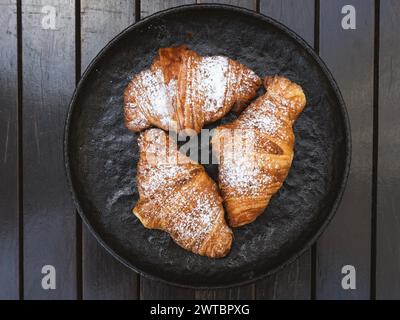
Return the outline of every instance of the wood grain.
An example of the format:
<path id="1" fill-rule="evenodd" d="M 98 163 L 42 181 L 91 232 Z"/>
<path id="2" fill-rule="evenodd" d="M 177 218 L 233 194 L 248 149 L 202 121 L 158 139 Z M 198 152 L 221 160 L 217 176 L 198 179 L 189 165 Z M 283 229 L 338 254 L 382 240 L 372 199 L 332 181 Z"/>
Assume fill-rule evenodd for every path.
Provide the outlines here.
<path id="1" fill-rule="evenodd" d="M 311 250 L 308 250 L 300 257 L 281 271 L 265 279 L 256 282 L 256 299 L 281 300 L 307 300 L 311 299 Z"/>
<path id="2" fill-rule="evenodd" d="M 199 0 L 196 2 L 201 3 L 215 3 L 231 5 L 235 6 L 242 7 L 252 10 L 256 10 L 257 4 L 257 0 Z"/>
<path id="3" fill-rule="evenodd" d="M 350 119 L 352 132 L 352 163 L 346 190 L 339 209 L 335 217 L 317 244 L 317 264 L 316 295 L 317 299 L 368 299 L 370 295 L 370 274 L 372 183 L 373 116 L 373 82 L 374 60 L 374 0 L 354 0 L 350 2 L 356 8 L 356 30 L 344 30 L 341 24 L 342 16 L 341 11 L 343 6 L 349 3 L 344 0 L 337 1 L 321 1 L 320 14 L 320 54 L 332 72 L 340 88 L 346 103 Z M 343 265 L 353 265 L 356 270 L 356 290 L 343 290 L 341 284 L 343 276 L 341 272 Z"/>
<path id="4" fill-rule="evenodd" d="M 400 27 L 400 2 L 392 0 L 380 0 L 380 29 L 379 72 L 379 124 L 377 198 L 377 249 L 376 272 L 376 299 L 400 299 L 400 200 L 399 196 L 400 184 L 400 164 L 398 160 L 400 156 L 400 128 L 399 124 L 400 114 L 399 104 L 400 98 L 400 44 L 398 40 L 398 31 Z"/>
<path id="5" fill-rule="evenodd" d="M 84 225 L 83 232 L 82 254 L 83 256 L 83 299 L 136 299 L 138 290 L 138 275 L 111 256 L 97 241 L 87 228 Z M 104 0 L 81 0 L 81 54 L 82 72 L 99 51 L 115 36 L 125 28 L 134 22 L 135 18 L 135 5 L 134 1 L 128 0 L 112 1 Z"/>
<path id="6" fill-rule="evenodd" d="M 19 241 L 18 239 L 19 231 L 18 160 L 18 115 L 17 94 L 18 88 L 17 65 L 17 11 L 16 0 L 0 0 L 0 25 L 4 28 L 0 34 L 0 83 L 1 87 L 0 98 L 0 197 L 0 211 L 1 215 L 0 234 L 0 299 L 18 299 L 19 295 Z"/>
<path id="7" fill-rule="evenodd" d="M 245 285 L 226 289 L 202 290 L 196 290 L 196 296 L 195 294 L 196 299 L 219 300 L 254 300 L 256 295 L 255 290 L 255 286 L 256 285 L 252 284 Z"/>
<path id="8" fill-rule="evenodd" d="M 141 18 L 143 18 L 155 13 L 159 11 L 165 10 L 174 7 L 184 5 L 192 4 L 196 3 L 196 0 L 145 0 L 141 0 L 141 15 L 140 13 Z"/>
<path id="9" fill-rule="evenodd" d="M 294 31 L 298 34 L 312 46 L 314 46 L 315 8 L 315 0 L 260 0 L 260 13 L 264 14 L 280 22 Z"/>
<path id="10" fill-rule="evenodd" d="M 140 283 L 140 299 L 145 300 L 176 300 L 195 299 L 195 293 L 193 289 L 178 287 L 166 284 L 166 283 L 155 280 L 151 280 L 145 277 L 141 276 Z"/>
<path id="11" fill-rule="evenodd" d="M 66 112 L 75 84 L 75 66 L 74 1 L 48 0 L 28 0 L 22 2 L 23 76 L 23 176 L 24 245 L 24 290 L 26 299 L 75 299 L 77 295 L 76 266 L 76 217 L 65 175 L 63 161 L 63 134 Z M 53 265 L 56 270 L 56 290 L 44 290 L 41 286 L 42 275 L 41 270 L 44 265 Z M 46 5 L 54 6 L 56 13 L 56 30 L 43 29 L 42 20 L 46 13 L 42 13 L 42 8 Z"/>
<path id="12" fill-rule="evenodd" d="M 257 299 L 311 299 L 311 248 L 292 264 L 276 274 L 256 283 L 256 295 Z M 314 0 L 280 0 L 276 1 L 260 0 L 260 12 L 275 19 L 290 28 L 302 37 L 312 46 L 314 45 L 314 19 L 315 5 Z"/>

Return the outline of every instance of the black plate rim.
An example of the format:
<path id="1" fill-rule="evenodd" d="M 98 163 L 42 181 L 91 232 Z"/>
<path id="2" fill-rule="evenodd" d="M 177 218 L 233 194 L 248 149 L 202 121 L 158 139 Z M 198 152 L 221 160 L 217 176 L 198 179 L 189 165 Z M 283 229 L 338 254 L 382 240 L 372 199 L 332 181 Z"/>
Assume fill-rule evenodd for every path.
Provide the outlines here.
<path id="1" fill-rule="evenodd" d="M 332 74 L 325 63 L 308 43 L 299 35 L 280 22 L 270 17 L 245 8 L 223 4 L 190 4 L 175 7 L 154 13 L 127 27 L 106 44 L 92 60 L 82 75 L 75 89 L 67 111 L 64 130 L 64 136 L 63 140 L 64 168 L 66 172 L 67 180 L 73 202 L 81 218 L 91 233 L 100 244 L 115 258 L 124 265 L 140 275 L 152 280 L 160 281 L 163 283 L 174 286 L 193 289 L 224 289 L 254 283 L 273 274 L 278 272 L 295 261 L 307 251 L 317 240 L 322 234 L 332 220 L 336 213 L 342 199 L 346 186 L 350 170 L 352 145 L 350 121 L 346 105 L 340 90 Z M 285 261 L 275 268 L 255 277 L 242 281 L 228 284 L 211 286 L 195 286 L 171 281 L 151 275 L 145 271 L 138 268 L 126 260 L 117 253 L 103 240 L 101 236 L 90 223 L 80 205 L 71 176 L 69 161 L 68 147 L 69 143 L 69 129 L 72 116 L 78 95 L 80 90 L 88 76 L 104 53 L 127 32 L 132 29 L 140 26 L 155 18 L 159 18 L 167 14 L 189 10 L 202 10 L 204 9 L 216 9 L 234 11 L 238 13 L 242 13 L 270 24 L 287 34 L 299 44 L 313 59 L 320 68 L 328 80 L 338 100 L 341 114 L 344 121 L 345 137 L 346 140 L 345 151 L 346 160 L 344 164 L 343 178 L 337 195 L 330 212 L 323 223 L 314 235 L 306 243 L 301 250 L 295 253 Z"/>

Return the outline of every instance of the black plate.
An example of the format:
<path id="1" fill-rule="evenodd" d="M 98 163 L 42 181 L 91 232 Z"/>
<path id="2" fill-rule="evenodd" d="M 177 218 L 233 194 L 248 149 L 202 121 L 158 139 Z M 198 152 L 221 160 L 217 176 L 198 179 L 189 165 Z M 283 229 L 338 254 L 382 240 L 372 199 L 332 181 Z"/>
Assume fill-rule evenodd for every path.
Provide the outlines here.
<path id="1" fill-rule="evenodd" d="M 344 190 L 350 162 L 350 137 L 347 113 L 339 90 L 326 67 L 309 46 L 297 35 L 272 19 L 243 9 L 218 5 L 196 5 L 176 8 L 156 14 L 129 27 L 108 44 L 89 66 L 81 80 L 71 102 L 65 129 L 65 164 L 74 199 L 82 217 L 96 237 L 115 257 L 136 271 L 178 285 L 196 287 L 224 287 L 248 282 L 274 272 L 295 259 L 313 243 L 333 216 Z M 293 164 L 285 184 L 273 198 L 265 213 L 252 224 L 234 230 L 234 240 L 231 252 L 225 258 L 213 260 L 190 253 L 180 248 L 164 232 L 145 229 L 131 211 L 138 198 L 135 180 L 138 157 L 137 136 L 125 129 L 123 122 L 123 90 L 133 75 L 148 67 L 155 56 L 158 48 L 177 45 L 184 43 L 203 55 L 224 55 L 237 60 L 251 68 L 261 76 L 279 73 L 300 84 L 306 93 L 308 105 L 295 125 L 296 144 Z M 207 166 L 207 170 L 215 179 L 216 167 Z"/>

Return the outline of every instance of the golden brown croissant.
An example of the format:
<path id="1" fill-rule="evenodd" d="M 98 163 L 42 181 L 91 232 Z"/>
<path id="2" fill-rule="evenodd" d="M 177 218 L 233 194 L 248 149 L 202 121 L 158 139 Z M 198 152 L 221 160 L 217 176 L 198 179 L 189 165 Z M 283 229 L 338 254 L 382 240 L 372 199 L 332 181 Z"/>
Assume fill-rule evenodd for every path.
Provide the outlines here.
<path id="1" fill-rule="evenodd" d="M 212 139 L 213 147 L 219 157 L 220 162 L 219 171 L 219 185 L 228 215 L 230 226 L 237 227 L 254 221 L 265 209 L 273 195 L 279 190 L 287 176 L 293 159 L 294 136 L 292 126 L 306 104 L 306 98 L 300 86 L 281 76 L 266 77 L 264 84 L 267 90 L 266 94 L 260 97 L 241 113 L 238 119 L 229 124 L 218 127 Z"/>
<path id="2" fill-rule="evenodd" d="M 158 56 L 153 62 L 150 68 L 141 72 L 133 78 L 125 90 L 124 95 L 124 103 L 125 123 L 127 128 L 136 132 L 141 131 L 151 126 L 155 126 L 165 130 L 172 130 L 178 132 L 185 131 L 189 133 L 199 133 L 202 127 L 206 124 L 220 119 L 232 109 L 237 112 L 250 100 L 255 96 L 257 90 L 261 84 L 261 80 L 254 72 L 238 62 L 223 56 L 201 56 L 184 46 L 170 48 L 159 49 Z"/>
<path id="3" fill-rule="evenodd" d="M 214 181 L 208 176 L 203 167 L 178 151 L 176 146 L 165 132 L 159 129 L 150 129 L 141 133 L 139 141 L 140 151 L 140 159 L 138 165 L 137 180 L 140 198 L 133 211 L 146 228 L 163 230 L 169 233 L 173 240 L 179 245 L 185 249 L 195 253 L 213 258 L 225 256 L 229 252 L 232 241 L 232 232 L 225 222 L 222 201 Z"/>

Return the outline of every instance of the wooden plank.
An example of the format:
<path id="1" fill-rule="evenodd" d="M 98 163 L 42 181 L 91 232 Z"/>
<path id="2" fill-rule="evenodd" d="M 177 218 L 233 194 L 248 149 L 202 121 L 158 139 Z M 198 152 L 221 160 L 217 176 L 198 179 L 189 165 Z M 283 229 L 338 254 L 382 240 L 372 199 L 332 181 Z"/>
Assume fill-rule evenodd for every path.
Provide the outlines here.
<path id="1" fill-rule="evenodd" d="M 134 272 L 123 265 L 108 253 L 97 241 L 84 225 L 83 232 L 82 250 L 83 262 L 82 266 L 83 280 L 83 299 L 136 299 L 138 290 L 138 275 Z M 111 39 L 125 28 L 134 22 L 135 18 L 135 3 L 131 0 L 110 1 L 106 0 L 81 0 L 81 63 L 83 71 L 95 56 Z"/>
<path id="2" fill-rule="evenodd" d="M 255 299 L 255 286 L 252 282 L 252 284 L 236 287 L 228 289 L 204 290 L 197 290 L 195 295 L 197 299 Z M 218 3 L 238 6 L 246 8 L 255 11 L 257 8 L 257 1 L 253 0 L 208 0 L 206 1 L 198 0 L 197 3 Z"/>
<path id="3" fill-rule="evenodd" d="M 300 257 L 281 271 L 263 280 L 256 282 L 256 298 L 266 300 L 307 300 L 311 299 L 311 250 L 308 250 Z"/>
<path id="4" fill-rule="evenodd" d="M 257 4 L 257 0 L 199 0 L 196 2 L 201 3 L 215 3 L 231 5 L 235 6 L 242 7 L 252 10 L 256 10 Z"/>
<path id="5" fill-rule="evenodd" d="M 276 274 L 256 283 L 256 293 L 257 299 L 300 299 L 302 300 L 311 298 L 311 248 L 292 264 Z M 314 21 L 315 5 L 314 0 L 280 0 L 276 1 L 260 0 L 260 12 L 275 19 L 295 31 L 307 41 L 310 45 L 314 46 Z"/>
<path id="6" fill-rule="evenodd" d="M 17 64 L 17 11 L 16 0 L 0 0 L 0 24 L 3 29 L 0 35 L 0 80 L 0 86 L 1 90 L 0 99 L 0 173 L 1 180 L 0 185 L 0 210 L 1 214 L 0 235 L 0 299 L 18 299 L 19 295 L 19 244 L 18 239 L 19 231 L 18 164 L 18 117 L 17 94 L 18 87 Z"/>
<path id="7" fill-rule="evenodd" d="M 400 200 L 398 195 L 400 188 L 400 165 L 398 160 L 400 156 L 400 128 L 399 124 L 400 112 L 398 104 L 400 100 L 400 44 L 398 40 L 398 31 L 400 27 L 400 2 L 392 0 L 380 0 L 380 30 L 379 73 L 379 130 L 377 204 L 377 249 L 376 272 L 376 299 L 400 299 L 400 232 Z"/>
<path id="8" fill-rule="evenodd" d="M 73 299 L 77 297 L 76 265 L 76 217 L 64 171 L 63 158 L 63 134 L 66 111 L 75 86 L 75 62 L 74 1 L 48 0 L 22 0 L 23 76 L 23 176 L 24 246 L 24 290 L 26 299 Z M 43 275 L 41 272 L 44 265 L 53 265 L 56 270 L 56 290 L 44 290 L 41 285 Z M 50 14 L 52 9 L 49 5 L 56 10 L 55 30 L 43 28 L 42 19 Z"/>
<path id="9" fill-rule="evenodd" d="M 352 135 L 352 163 L 346 190 L 340 207 L 334 219 L 317 244 L 317 264 L 316 295 L 317 299 L 368 299 L 370 294 L 371 211 L 373 128 L 373 82 L 374 60 L 374 0 L 354 0 L 350 2 L 356 8 L 356 30 L 343 30 L 341 22 L 344 15 L 341 13 L 343 6 L 350 4 L 345 0 L 336 1 L 320 1 L 320 54 L 332 72 L 341 90 L 346 103 L 351 123 Z M 344 265 L 353 265 L 356 270 L 356 290 L 344 290 L 340 284 L 344 276 L 341 271 Z"/>
<path id="10" fill-rule="evenodd" d="M 170 8 L 183 5 L 193 4 L 197 1 L 195 0 L 142 0 L 141 3 L 141 10 L 140 14 L 141 18 L 143 18 L 155 13 L 159 11 L 165 10 Z"/>
<path id="11" fill-rule="evenodd" d="M 141 276 L 140 283 L 140 299 L 194 299 L 194 290 L 172 286 L 159 281 L 151 280 Z M 195 3 L 195 0 L 170 0 L 166 1 L 160 0 L 141 0 L 141 13 L 140 17 L 143 18 L 147 16 L 162 10 L 185 4 L 191 4 Z"/>
<path id="12" fill-rule="evenodd" d="M 315 8 L 315 0 L 260 0 L 260 13 L 264 14 L 282 23 L 297 33 L 312 46 L 314 45 Z"/>
<path id="13" fill-rule="evenodd" d="M 226 289 L 201 290 L 197 290 L 195 295 L 196 299 L 217 300 L 251 300 L 255 299 L 255 284 L 249 284 L 247 285 L 239 286 Z"/>
<path id="14" fill-rule="evenodd" d="M 156 280 L 151 280 L 145 277 L 141 276 L 140 279 L 140 299 L 145 300 L 175 300 L 194 299 L 194 290 L 192 289 L 185 288 L 173 286 Z"/>

